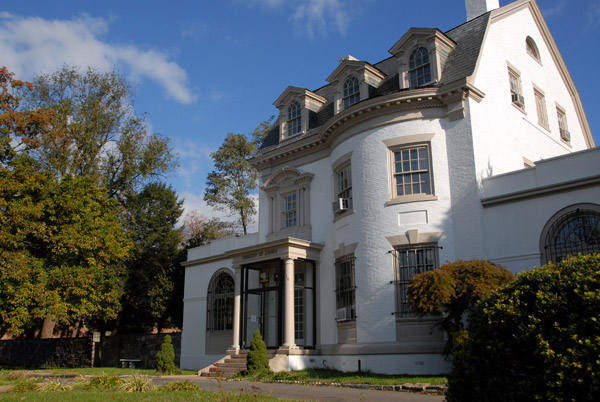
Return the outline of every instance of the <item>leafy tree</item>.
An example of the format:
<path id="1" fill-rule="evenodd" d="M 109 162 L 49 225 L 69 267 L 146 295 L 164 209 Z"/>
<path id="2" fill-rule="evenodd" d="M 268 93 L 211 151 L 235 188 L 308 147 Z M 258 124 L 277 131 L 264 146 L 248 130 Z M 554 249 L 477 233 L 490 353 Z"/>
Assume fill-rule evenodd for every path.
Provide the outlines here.
<path id="1" fill-rule="evenodd" d="M 157 352 L 155 360 L 156 364 L 156 370 L 162 372 L 171 373 L 176 370 L 175 361 L 175 354 L 170 335 L 165 335 L 163 343 L 159 352 Z"/>
<path id="2" fill-rule="evenodd" d="M 259 330 L 256 330 L 253 335 L 247 357 L 247 367 L 248 373 L 252 375 L 257 374 L 265 373 L 270 371 L 269 362 L 267 352 L 266 345 L 261 335 Z"/>
<path id="3" fill-rule="evenodd" d="M 596 401 L 600 399 L 600 317 L 600 253 L 583 257 L 579 256 L 563 261 L 557 265 L 551 264 L 518 275 L 514 283 L 494 293 L 477 305 L 470 317 L 467 337 L 453 349 L 453 366 L 449 378 L 448 401 L 531 401 L 535 400 L 552 401 Z"/>
<path id="4" fill-rule="evenodd" d="M 94 177 L 99 185 L 107 188 L 110 196 L 121 202 L 132 192 L 138 192 L 143 185 L 175 167 L 177 163 L 168 146 L 168 139 L 149 132 L 144 119 L 134 112 L 133 91 L 129 83 L 115 71 L 103 73 L 90 68 L 85 73 L 74 67 L 65 67 L 51 74 L 43 74 L 34 79 L 34 86 L 23 92 L 25 110 L 51 109 L 54 113 L 53 132 L 36 131 L 29 133 L 28 139 L 35 142 L 36 147 L 29 149 L 29 154 L 40 163 L 41 169 L 51 171 L 59 178 L 76 175 Z"/>
<path id="5" fill-rule="evenodd" d="M 482 299 L 500 287 L 510 283 L 515 279 L 512 273 L 505 268 L 498 266 L 486 261 L 477 260 L 450 262 L 435 270 L 429 271 L 417 275 L 409 282 L 409 301 L 412 309 L 416 312 L 423 314 L 444 314 L 440 326 L 448 335 L 447 352 L 451 351 L 455 339 L 464 336 L 465 322 L 477 301 Z"/>
<path id="6" fill-rule="evenodd" d="M 219 210 L 230 212 L 233 216 L 237 216 L 237 220 L 242 229 L 243 234 L 247 234 L 248 225 L 252 223 L 254 215 L 256 215 L 256 204 L 252 194 L 257 189 L 258 171 L 250 164 L 249 159 L 255 155 L 262 141 L 270 130 L 272 118 L 263 122 L 248 136 L 241 134 L 229 133 L 220 148 L 211 154 L 216 169 L 208 174 L 206 185 L 204 199 L 209 205 Z"/>
<path id="7" fill-rule="evenodd" d="M 185 248 L 189 248 L 204 245 L 213 240 L 234 234 L 233 226 L 230 222 L 222 221 L 217 218 L 212 218 L 208 219 L 196 210 L 191 210 L 185 214 L 183 225 L 183 244 Z"/>
<path id="8" fill-rule="evenodd" d="M 139 193 L 128 199 L 126 206 L 129 212 L 127 226 L 134 243 L 130 257 L 127 262 L 128 277 L 123 298 L 123 311 L 119 327 L 127 332 L 140 332 L 152 330 L 156 325 L 160 326 L 173 321 L 171 315 L 180 316 L 180 312 L 168 311 L 174 298 L 180 306 L 179 310 L 183 309 L 182 303 L 183 293 L 173 293 L 177 289 L 182 292 L 182 285 L 175 284 L 175 279 L 183 281 L 183 275 L 178 272 L 183 271 L 179 247 L 181 229 L 176 228 L 177 222 L 182 213 L 182 202 L 172 188 L 162 183 L 150 183 Z M 177 324 L 181 324 L 179 318 Z"/>

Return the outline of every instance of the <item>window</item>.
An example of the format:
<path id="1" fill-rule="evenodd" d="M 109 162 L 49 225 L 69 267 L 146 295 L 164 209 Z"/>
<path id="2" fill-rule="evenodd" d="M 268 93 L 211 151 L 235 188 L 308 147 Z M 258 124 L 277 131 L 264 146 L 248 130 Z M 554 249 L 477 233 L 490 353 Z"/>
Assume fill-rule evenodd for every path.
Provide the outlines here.
<path id="1" fill-rule="evenodd" d="M 535 42 L 531 37 L 527 37 L 526 40 L 526 49 L 527 53 L 533 57 L 533 58 L 539 62 L 541 62 L 540 56 L 539 53 L 537 46 Z"/>
<path id="2" fill-rule="evenodd" d="M 282 217 L 283 227 L 286 228 L 295 227 L 297 224 L 297 201 L 296 192 L 282 195 Z"/>
<path id="3" fill-rule="evenodd" d="M 209 319 L 208 328 L 211 331 L 218 331 L 231 330 L 233 327 L 233 304 L 235 287 L 233 277 L 226 272 L 221 271 L 214 277 L 209 286 L 208 319 Z"/>
<path id="4" fill-rule="evenodd" d="M 544 253 L 545 263 L 550 261 L 557 263 L 569 256 L 580 254 L 584 255 L 592 253 L 600 252 L 600 208 L 592 209 L 588 206 L 583 206 L 580 208 L 573 209 L 561 215 L 554 221 L 546 232 L 544 239 Z"/>
<path id="5" fill-rule="evenodd" d="M 335 264 L 336 270 L 336 300 L 337 312 L 336 317 L 337 321 L 348 321 L 355 320 L 355 273 L 354 264 L 355 260 L 354 255 L 347 255 L 336 260 Z"/>
<path id="6" fill-rule="evenodd" d="M 426 243 L 422 244 L 396 246 L 394 250 L 395 261 L 394 272 L 394 282 L 396 286 L 396 317 L 408 316 L 412 315 L 409 305 L 408 290 L 408 283 L 417 274 L 432 270 L 438 267 L 438 250 L 437 243 Z"/>
<path id="7" fill-rule="evenodd" d="M 358 79 L 354 77 L 349 77 L 345 82 L 343 88 L 343 98 L 344 108 L 347 108 L 352 105 L 360 101 L 360 94 L 359 83 Z"/>
<path id="8" fill-rule="evenodd" d="M 430 170 L 429 145 L 415 145 L 394 151 L 394 188 L 395 196 L 403 196 L 417 194 L 432 194 L 432 189 L 430 177 Z"/>
<path id="9" fill-rule="evenodd" d="M 425 47 L 418 47 L 412 51 L 409 60 L 410 87 L 415 87 L 423 85 L 431 81 L 431 70 L 428 51 Z"/>
<path id="10" fill-rule="evenodd" d="M 510 85 L 511 97 L 512 104 L 523 111 L 524 109 L 524 98 L 522 94 L 520 75 L 515 71 L 509 67 L 508 73 L 509 71 L 509 81 Z"/>
<path id="11" fill-rule="evenodd" d="M 335 181 L 336 189 L 335 194 L 336 198 L 333 204 L 334 213 L 340 213 L 348 210 L 352 208 L 352 188 L 351 165 L 347 164 L 337 169 L 335 173 Z"/>
<path id="12" fill-rule="evenodd" d="M 544 93 L 536 89 L 534 89 L 534 93 L 536 105 L 536 109 L 538 118 L 538 124 L 548 130 L 549 130 L 548 117 L 546 107 L 546 103 Z"/>
<path id="13" fill-rule="evenodd" d="M 305 335 L 305 299 L 304 295 L 305 291 L 304 286 L 304 273 L 298 273 L 294 275 L 295 277 L 294 302 L 294 317 L 295 339 L 300 340 L 304 339 Z"/>
<path id="14" fill-rule="evenodd" d="M 561 139 L 566 142 L 570 142 L 571 136 L 570 138 L 570 133 L 568 130 L 566 115 L 565 111 L 557 107 L 556 112 L 557 110 L 557 115 L 558 123 L 560 134 Z"/>
<path id="15" fill-rule="evenodd" d="M 301 105 L 297 102 L 295 102 L 290 105 L 288 109 L 287 130 L 287 135 L 290 136 L 301 133 Z"/>

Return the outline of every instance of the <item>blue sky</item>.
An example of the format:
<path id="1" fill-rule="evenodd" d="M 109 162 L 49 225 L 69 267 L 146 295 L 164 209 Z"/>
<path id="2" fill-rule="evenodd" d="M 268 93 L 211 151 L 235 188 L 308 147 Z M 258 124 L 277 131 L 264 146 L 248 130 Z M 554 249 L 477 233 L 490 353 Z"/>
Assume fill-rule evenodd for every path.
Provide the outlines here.
<path id="1" fill-rule="evenodd" d="M 0 6 L 0 65 L 5 65 L 21 79 L 31 79 L 36 73 L 54 71 L 63 65 L 90 66 L 105 70 L 115 67 L 134 84 L 136 91 L 136 111 L 145 113 L 152 130 L 171 138 L 171 143 L 180 160 L 181 168 L 166 178 L 185 201 L 186 209 L 196 209 L 208 217 L 216 214 L 202 202 L 206 174 L 213 168 L 209 153 L 218 148 L 227 132 L 246 133 L 278 111 L 272 104 L 288 85 L 317 89 L 327 83 L 324 79 L 337 67 L 339 58 L 349 54 L 359 59 L 374 63 L 389 57 L 388 49 L 411 27 L 435 27 L 445 31 L 466 21 L 464 0 L 295 0 L 266 0 L 172 1 L 136 0 L 19 1 L 4 0 Z M 597 73 L 600 60 L 600 0 L 537 0 L 580 93 L 596 143 L 600 145 L 599 82 Z M 509 4 L 509 0 L 500 0 L 500 5 Z"/>

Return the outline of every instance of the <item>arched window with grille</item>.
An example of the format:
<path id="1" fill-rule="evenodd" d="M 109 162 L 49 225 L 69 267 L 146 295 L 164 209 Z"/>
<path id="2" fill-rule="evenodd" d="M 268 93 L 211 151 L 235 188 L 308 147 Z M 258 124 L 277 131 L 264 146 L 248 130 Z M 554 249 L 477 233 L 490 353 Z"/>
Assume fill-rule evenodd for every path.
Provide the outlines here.
<path id="1" fill-rule="evenodd" d="M 233 277 L 228 272 L 221 270 L 214 275 L 209 286 L 208 301 L 208 324 L 207 329 L 211 331 L 220 331 L 231 330 L 233 327 L 233 310 L 235 286 Z"/>
<path id="2" fill-rule="evenodd" d="M 347 108 L 352 105 L 360 101 L 360 92 L 359 83 L 358 79 L 354 77 L 349 77 L 345 82 L 343 88 L 343 98 L 344 108 Z"/>
<path id="3" fill-rule="evenodd" d="M 301 124 L 301 107 L 298 102 L 294 102 L 288 107 L 287 129 L 287 133 L 288 137 L 294 135 L 298 134 L 302 131 Z"/>
<path id="4" fill-rule="evenodd" d="M 546 225 L 543 232 L 540 244 L 543 263 L 551 262 L 557 263 L 570 256 L 574 256 L 580 254 L 584 255 L 592 253 L 600 252 L 600 206 L 592 204 L 582 204 L 567 208 L 554 216 Z"/>
<path id="5" fill-rule="evenodd" d="M 431 80 L 431 69 L 428 50 L 424 47 L 420 46 L 412 51 L 409 58 L 409 65 L 410 87 L 417 87 L 429 83 Z"/>

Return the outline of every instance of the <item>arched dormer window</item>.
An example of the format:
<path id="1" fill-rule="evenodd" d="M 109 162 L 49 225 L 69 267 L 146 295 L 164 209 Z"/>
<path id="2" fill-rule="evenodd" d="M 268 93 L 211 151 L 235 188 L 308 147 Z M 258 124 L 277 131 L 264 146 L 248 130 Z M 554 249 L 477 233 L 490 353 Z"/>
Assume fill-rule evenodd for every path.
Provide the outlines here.
<path id="1" fill-rule="evenodd" d="M 213 277 L 209 286 L 208 303 L 208 329 L 211 331 L 220 331 L 231 330 L 233 327 L 233 305 L 235 289 L 234 280 L 232 276 L 227 272 L 222 270 Z"/>
<path id="2" fill-rule="evenodd" d="M 301 107 L 298 102 L 294 102 L 288 107 L 287 128 L 287 135 L 288 137 L 293 135 L 298 134 L 302 131 L 301 126 Z"/>
<path id="3" fill-rule="evenodd" d="M 539 62 L 541 63 L 541 61 L 538 49 L 536 44 L 534 40 L 529 35 L 526 39 L 526 50 L 529 55 L 530 55 Z"/>
<path id="4" fill-rule="evenodd" d="M 358 79 L 354 77 L 349 77 L 345 82 L 343 88 L 343 97 L 344 109 L 360 101 L 360 92 L 359 83 Z"/>
<path id="5" fill-rule="evenodd" d="M 421 46 L 413 50 L 409 59 L 409 64 L 410 86 L 415 87 L 423 85 L 431 81 L 431 69 L 428 51 L 426 48 Z"/>

